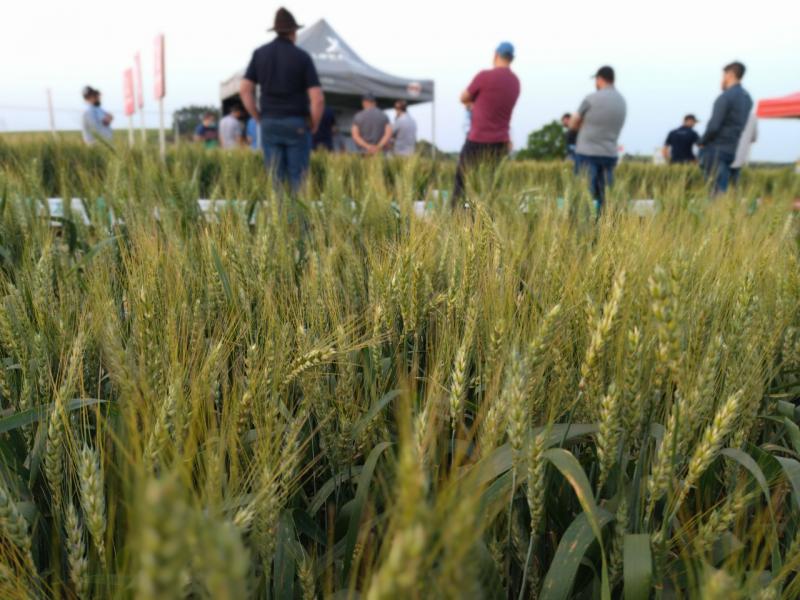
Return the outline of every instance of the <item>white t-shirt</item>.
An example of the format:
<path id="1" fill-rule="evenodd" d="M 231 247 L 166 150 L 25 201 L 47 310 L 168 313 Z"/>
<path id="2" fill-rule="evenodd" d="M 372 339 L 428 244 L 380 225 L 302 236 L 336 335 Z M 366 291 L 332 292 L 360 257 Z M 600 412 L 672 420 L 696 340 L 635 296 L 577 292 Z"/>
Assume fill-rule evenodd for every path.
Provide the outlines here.
<path id="1" fill-rule="evenodd" d="M 221 119 L 219 126 L 219 135 L 222 148 L 234 148 L 240 145 L 244 129 L 242 122 L 230 113 Z"/>
<path id="2" fill-rule="evenodd" d="M 750 158 L 751 145 L 757 141 L 757 118 L 754 111 L 750 115 L 740 137 L 734 161 L 731 165 L 731 168 L 740 169 L 748 163 Z"/>
<path id="3" fill-rule="evenodd" d="M 412 155 L 415 150 L 417 134 L 417 125 L 413 118 L 407 113 L 404 113 L 397 117 L 393 125 L 393 134 L 395 139 L 394 146 L 394 154 L 401 156 L 405 156 Z"/>

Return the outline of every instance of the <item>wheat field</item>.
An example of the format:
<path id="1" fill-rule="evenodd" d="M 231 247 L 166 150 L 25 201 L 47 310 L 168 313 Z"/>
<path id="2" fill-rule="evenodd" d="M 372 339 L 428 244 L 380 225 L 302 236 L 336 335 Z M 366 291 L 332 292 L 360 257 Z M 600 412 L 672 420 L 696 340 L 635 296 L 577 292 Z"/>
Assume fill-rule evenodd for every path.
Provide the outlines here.
<path id="1" fill-rule="evenodd" d="M 734 193 L 711 201 L 696 170 L 622 164 L 604 214 L 597 221 L 583 183 L 563 164 L 508 163 L 495 174 L 476 172 L 470 183 L 470 210 L 451 214 L 438 191 L 450 188 L 454 164 L 417 158 L 405 161 L 315 155 L 308 190 L 297 202 L 275 195 L 256 155 L 177 149 L 161 163 L 156 153 L 38 141 L 0 146 L 0 598 L 272 599 L 577 598 L 796 598 L 800 593 L 800 219 L 790 208 L 800 191 L 800 177 L 789 171 L 753 170 Z M 659 213 L 643 217 L 628 210 L 632 198 L 656 198 Z M 58 217 L 39 201 L 52 197 L 84 199 Z M 200 211 L 196 199 L 240 200 Z M 425 199 L 428 211 L 420 217 L 413 202 Z"/>

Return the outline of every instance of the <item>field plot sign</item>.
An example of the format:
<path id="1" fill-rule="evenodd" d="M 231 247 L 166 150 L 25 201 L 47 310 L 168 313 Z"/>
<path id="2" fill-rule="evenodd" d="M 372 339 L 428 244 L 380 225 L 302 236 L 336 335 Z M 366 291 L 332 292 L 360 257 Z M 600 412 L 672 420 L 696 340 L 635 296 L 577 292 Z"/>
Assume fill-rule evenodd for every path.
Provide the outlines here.
<path id="1" fill-rule="evenodd" d="M 129 140 L 130 146 L 133 146 L 134 141 L 133 132 L 133 115 L 135 111 L 134 86 L 133 79 L 133 69 L 129 68 L 123 72 L 123 85 L 124 113 L 128 118 Z"/>
<path id="2" fill-rule="evenodd" d="M 165 72 L 165 39 L 163 34 L 159 34 L 155 39 L 154 60 L 154 76 L 155 80 L 154 87 L 154 94 L 159 103 L 159 143 L 161 155 L 165 156 L 165 140 L 164 117 L 163 99 L 166 93 Z"/>

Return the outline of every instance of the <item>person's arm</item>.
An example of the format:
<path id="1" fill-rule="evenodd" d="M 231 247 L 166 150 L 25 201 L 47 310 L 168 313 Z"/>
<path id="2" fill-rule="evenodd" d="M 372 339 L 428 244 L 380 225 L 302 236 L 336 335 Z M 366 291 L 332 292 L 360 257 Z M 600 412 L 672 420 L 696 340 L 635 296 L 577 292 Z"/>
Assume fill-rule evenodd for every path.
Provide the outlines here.
<path id="1" fill-rule="evenodd" d="M 309 98 L 311 118 L 311 132 L 316 133 L 319 127 L 322 117 L 325 105 L 323 92 L 320 86 L 316 86 L 308 89 L 307 93 Z"/>
<path id="2" fill-rule="evenodd" d="M 483 76 L 483 71 L 475 76 L 467 88 L 461 93 L 460 100 L 468 109 L 470 109 L 480 93 Z"/>
<path id="3" fill-rule="evenodd" d="M 310 55 L 306 54 L 305 81 L 305 86 L 308 95 L 310 112 L 311 128 L 312 133 L 316 133 L 321 121 L 325 105 L 324 97 L 316 68 Z"/>
<path id="4" fill-rule="evenodd" d="M 367 151 L 370 151 L 371 145 L 366 142 L 361 135 L 359 129 L 358 124 L 354 123 L 351 129 L 351 135 L 353 140 L 358 147 L 362 148 Z"/>
<path id="5" fill-rule="evenodd" d="M 576 112 L 572 114 L 569 124 L 569 129 L 572 130 L 577 131 L 581 128 L 585 114 L 589 111 L 590 105 L 588 99 L 584 99 L 579 108 Z"/>
<path id="6" fill-rule="evenodd" d="M 673 136 L 672 132 L 670 132 L 667 137 L 662 148 L 661 153 L 664 159 L 668 162 L 670 161 L 671 153 L 671 148 L 670 146 Z"/>
<path id="7" fill-rule="evenodd" d="M 392 133 L 393 133 L 392 129 L 391 124 L 387 122 L 385 126 L 383 138 L 379 142 L 377 146 L 377 150 L 383 150 L 388 144 L 392 137 Z"/>
<path id="8" fill-rule="evenodd" d="M 255 82 L 246 78 L 240 82 L 240 97 L 245 108 L 250 115 L 258 122 L 260 121 L 260 116 L 255 97 Z"/>
<path id="9" fill-rule="evenodd" d="M 105 126 L 109 126 L 113 120 L 113 116 L 110 112 L 103 111 L 103 115 L 102 122 Z"/>
<path id="10" fill-rule="evenodd" d="M 708 123 L 706 130 L 699 142 L 699 146 L 706 146 L 716 138 L 718 134 L 728 110 L 728 103 L 726 95 L 722 93 L 714 103 L 711 118 Z"/>

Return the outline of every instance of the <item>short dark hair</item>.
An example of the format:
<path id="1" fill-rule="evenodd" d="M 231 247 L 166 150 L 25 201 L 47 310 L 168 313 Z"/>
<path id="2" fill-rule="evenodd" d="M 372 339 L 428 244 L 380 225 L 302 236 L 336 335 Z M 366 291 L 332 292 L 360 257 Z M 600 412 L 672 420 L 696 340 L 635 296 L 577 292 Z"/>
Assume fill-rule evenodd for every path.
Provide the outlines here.
<path id="1" fill-rule="evenodd" d="M 244 109 L 242 104 L 237 102 L 233 104 L 232 104 L 230 108 L 230 112 L 242 112 Z"/>
<path id="2" fill-rule="evenodd" d="M 561 118 L 562 122 L 565 119 L 571 119 L 572 116 L 571 113 L 564 113 Z"/>
<path id="3" fill-rule="evenodd" d="M 744 76 L 746 69 L 745 65 L 738 61 L 736 61 L 729 64 L 724 67 L 723 71 L 732 73 L 737 79 L 741 80 Z"/>
<path id="4" fill-rule="evenodd" d="M 203 119 L 210 118 L 216 118 L 216 114 L 214 112 L 210 111 L 205 111 L 203 114 Z"/>
<path id="5" fill-rule="evenodd" d="M 401 99 L 396 101 L 394 105 L 396 110 L 407 111 L 407 101 Z"/>

